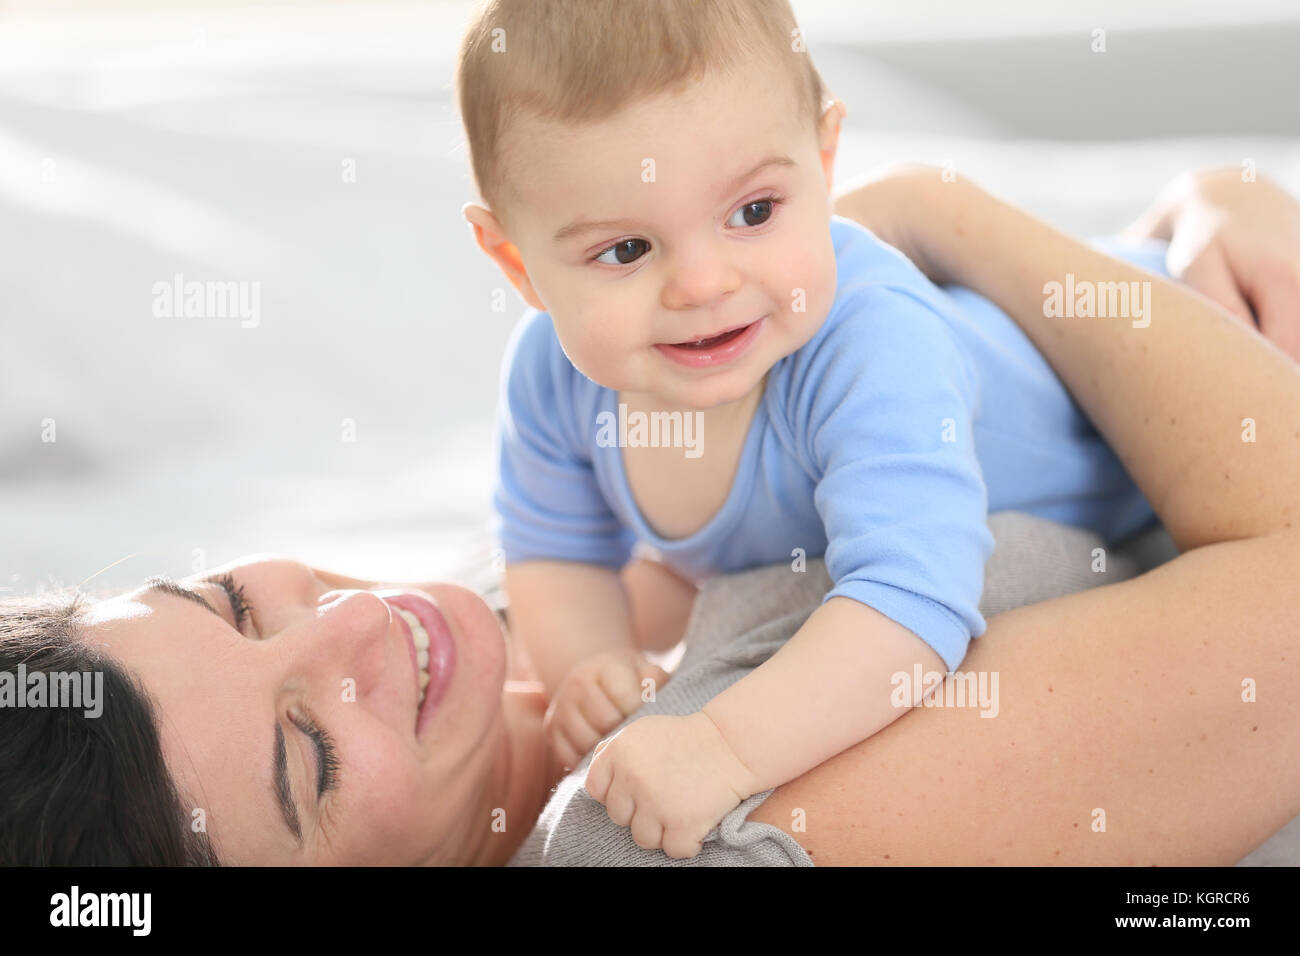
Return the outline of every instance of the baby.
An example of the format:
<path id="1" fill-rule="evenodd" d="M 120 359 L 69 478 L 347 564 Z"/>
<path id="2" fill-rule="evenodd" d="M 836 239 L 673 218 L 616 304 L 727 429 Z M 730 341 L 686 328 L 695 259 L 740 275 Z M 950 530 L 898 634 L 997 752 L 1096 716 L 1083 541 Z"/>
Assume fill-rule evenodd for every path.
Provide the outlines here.
<path id="1" fill-rule="evenodd" d="M 513 624 L 553 697 L 549 728 L 559 753 L 573 764 L 640 704 L 663 674 L 641 655 L 619 572 L 640 542 L 687 579 L 785 561 L 798 574 L 806 557 L 824 555 L 835 587 L 780 652 L 690 716 L 640 718 L 596 749 L 585 786 L 639 845 L 689 858 L 720 819 L 746 797 L 788 781 L 887 725 L 921 700 L 921 687 L 900 693 L 898 675 L 951 671 L 985 626 L 978 609 L 991 541 L 987 511 L 1012 508 L 1121 537 L 1153 519 L 1151 509 L 1037 352 L 1005 314 L 967 290 L 935 288 L 907 259 L 863 228 L 831 214 L 830 186 L 843 105 L 825 93 L 785 0 L 497 0 L 480 8 L 463 41 L 457 82 L 475 179 L 484 203 L 464 208 L 477 240 L 533 309 L 516 330 L 505 361 L 498 432 L 499 476 L 495 497 Z M 1140 264 L 1160 270 L 1160 251 L 1152 248 Z"/>

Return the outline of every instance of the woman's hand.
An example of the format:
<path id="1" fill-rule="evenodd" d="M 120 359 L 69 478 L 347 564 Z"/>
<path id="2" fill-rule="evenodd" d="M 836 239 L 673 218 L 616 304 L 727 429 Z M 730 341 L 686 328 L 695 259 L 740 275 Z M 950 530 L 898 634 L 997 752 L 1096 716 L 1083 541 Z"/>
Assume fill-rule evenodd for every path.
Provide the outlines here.
<path id="1" fill-rule="evenodd" d="M 1228 168 L 1186 173 L 1170 183 L 1146 212 L 1125 231 L 1125 238 L 1156 238 L 1170 240 L 1167 263 L 1170 274 L 1210 298 L 1238 318 L 1259 330 L 1292 358 L 1300 359 L 1300 203 L 1274 182 L 1261 176 L 1245 182 L 1241 168 Z"/>

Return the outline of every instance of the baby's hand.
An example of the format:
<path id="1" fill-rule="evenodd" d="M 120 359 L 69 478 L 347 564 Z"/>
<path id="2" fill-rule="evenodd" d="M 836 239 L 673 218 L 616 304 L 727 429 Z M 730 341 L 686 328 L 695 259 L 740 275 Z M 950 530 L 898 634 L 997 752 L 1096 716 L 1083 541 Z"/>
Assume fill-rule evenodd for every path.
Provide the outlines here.
<path id="1" fill-rule="evenodd" d="M 656 690 L 668 681 L 668 674 L 630 647 L 599 652 L 581 661 L 562 681 L 549 707 L 545 720 L 546 732 L 557 757 L 566 768 L 576 767 L 593 746 L 643 703 L 643 681 L 652 680 Z"/>
<path id="2" fill-rule="evenodd" d="M 587 772 L 586 788 L 592 797 L 604 804 L 611 821 L 630 828 L 634 843 L 645 849 L 661 848 L 668 856 L 680 859 L 693 857 L 700 851 L 703 839 L 726 814 L 756 790 L 756 780 L 731 749 L 711 719 L 701 711 L 689 716 L 646 716 L 634 722 L 598 747 Z"/>

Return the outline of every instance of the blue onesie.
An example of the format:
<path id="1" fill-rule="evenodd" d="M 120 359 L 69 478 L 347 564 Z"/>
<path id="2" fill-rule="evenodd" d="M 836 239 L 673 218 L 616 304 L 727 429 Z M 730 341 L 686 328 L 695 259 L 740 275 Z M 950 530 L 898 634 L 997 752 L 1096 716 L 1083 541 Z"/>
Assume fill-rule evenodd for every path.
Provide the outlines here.
<path id="1" fill-rule="evenodd" d="M 821 328 L 807 344 L 771 367 L 727 500 L 706 526 L 684 539 L 662 539 L 646 524 L 631 495 L 617 443 L 597 442 L 598 422 L 617 415 L 618 394 L 587 379 L 566 359 L 548 314 L 531 309 L 512 335 L 505 359 L 497 432 L 498 478 L 494 494 L 498 530 L 507 563 L 546 558 L 622 567 L 638 540 L 654 547 L 668 563 L 693 578 L 768 564 L 824 555 L 834 587 L 826 597 L 847 596 L 876 609 L 916 633 L 954 670 L 986 625 L 979 611 L 984 566 L 994 544 L 986 522 L 988 512 L 1013 509 L 1092 530 L 1112 542 L 1155 520 L 1146 500 L 1019 326 L 987 300 L 964 288 L 936 288 L 908 259 L 857 224 L 837 216 L 830 220 L 838 271 L 835 303 Z M 1099 246 L 1164 276 L 1164 244 L 1153 242 L 1137 247 Z M 1060 318 L 1060 322 L 1130 322 L 1126 318 Z"/>

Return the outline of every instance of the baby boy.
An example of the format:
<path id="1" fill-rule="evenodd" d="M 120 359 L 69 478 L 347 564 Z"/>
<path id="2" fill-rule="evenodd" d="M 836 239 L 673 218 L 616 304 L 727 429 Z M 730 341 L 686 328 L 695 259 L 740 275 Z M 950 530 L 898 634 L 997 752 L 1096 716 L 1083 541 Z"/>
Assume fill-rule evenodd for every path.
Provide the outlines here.
<path id="1" fill-rule="evenodd" d="M 480 7 L 463 40 L 457 83 L 475 180 L 484 203 L 464 208 L 475 237 L 533 309 L 514 333 L 502 380 L 496 501 L 514 627 L 552 695 L 551 734 L 561 752 L 577 759 L 640 705 L 642 690 L 661 675 L 639 653 L 619 572 L 639 542 L 688 579 L 772 563 L 823 555 L 835 587 L 780 652 L 689 717 L 652 716 L 633 722 L 595 751 L 585 785 L 640 845 L 689 858 L 716 823 L 744 798 L 794 778 L 890 723 L 922 699 L 919 688 L 900 695 L 896 675 L 953 670 L 985 626 L 978 609 L 990 538 L 987 511 L 1013 508 L 1120 537 L 1152 519 L 1148 505 L 1036 351 L 1005 314 L 967 290 L 936 288 L 901 254 L 831 210 L 832 169 L 844 106 L 828 95 L 807 54 L 786 0 L 498 0 Z M 1158 250 L 1141 263 L 1159 269 Z"/>

